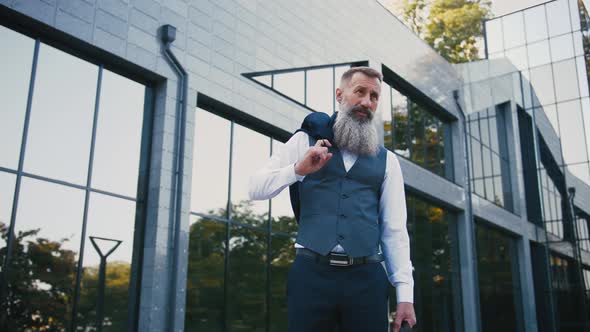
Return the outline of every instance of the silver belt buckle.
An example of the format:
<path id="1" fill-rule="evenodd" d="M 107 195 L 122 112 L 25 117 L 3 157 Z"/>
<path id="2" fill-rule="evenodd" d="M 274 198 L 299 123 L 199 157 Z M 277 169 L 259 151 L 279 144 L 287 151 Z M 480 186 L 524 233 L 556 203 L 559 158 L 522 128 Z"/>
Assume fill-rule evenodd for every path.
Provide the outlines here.
<path id="1" fill-rule="evenodd" d="M 349 266 L 353 264 L 353 258 L 348 256 L 349 255 L 334 253 L 330 253 L 330 259 L 329 264 L 332 266 Z M 343 259 L 332 259 L 332 257 L 340 257 Z"/>

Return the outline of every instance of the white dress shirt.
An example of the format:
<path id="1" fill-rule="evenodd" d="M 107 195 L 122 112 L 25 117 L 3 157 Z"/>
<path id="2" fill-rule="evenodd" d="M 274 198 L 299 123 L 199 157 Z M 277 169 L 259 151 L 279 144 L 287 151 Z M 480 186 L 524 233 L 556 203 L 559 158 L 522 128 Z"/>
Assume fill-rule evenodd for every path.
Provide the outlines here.
<path id="1" fill-rule="evenodd" d="M 397 157 L 391 151 L 387 151 L 386 168 L 384 181 L 381 187 L 381 195 L 379 207 L 379 219 L 381 230 L 381 247 L 389 280 L 396 289 L 397 302 L 408 302 L 413 303 L 413 288 L 412 265 L 410 259 L 410 251 L 409 238 L 406 226 L 406 220 L 407 216 L 403 178 Z M 263 168 L 250 177 L 250 198 L 254 200 L 265 200 L 275 197 L 284 189 L 297 181 L 303 181 L 304 177 L 295 173 L 294 164 L 302 159 L 309 146 L 309 139 L 307 134 L 303 132 L 298 132 L 273 155 Z M 341 150 L 343 160 L 347 173 L 354 164 L 358 156 L 347 151 Z M 344 248 L 338 245 L 331 251 L 338 252 L 344 252 Z M 302 248 L 300 244 L 296 244 L 296 248 Z"/>

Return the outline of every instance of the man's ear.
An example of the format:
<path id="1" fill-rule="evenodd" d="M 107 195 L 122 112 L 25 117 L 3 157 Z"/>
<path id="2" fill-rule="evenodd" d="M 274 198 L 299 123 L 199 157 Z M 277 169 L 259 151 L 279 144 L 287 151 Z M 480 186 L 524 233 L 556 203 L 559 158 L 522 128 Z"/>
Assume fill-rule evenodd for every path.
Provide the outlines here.
<path id="1" fill-rule="evenodd" d="M 336 95 L 336 99 L 339 104 L 341 103 L 342 99 L 342 91 L 339 86 L 335 91 Z"/>

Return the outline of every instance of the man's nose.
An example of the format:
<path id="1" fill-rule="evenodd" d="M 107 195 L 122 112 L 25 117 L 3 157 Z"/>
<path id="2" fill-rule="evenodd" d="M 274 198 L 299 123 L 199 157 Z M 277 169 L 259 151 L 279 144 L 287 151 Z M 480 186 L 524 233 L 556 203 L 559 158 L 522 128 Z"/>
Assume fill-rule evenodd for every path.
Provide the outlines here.
<path id="1" fill-rule="evenodd" d="M 370 96 L 366 95 L 368 96 L 364 96 L 361 100 L 361 105 L 366 108 L 370 109 L 371 107 L 371 101 Z"/>

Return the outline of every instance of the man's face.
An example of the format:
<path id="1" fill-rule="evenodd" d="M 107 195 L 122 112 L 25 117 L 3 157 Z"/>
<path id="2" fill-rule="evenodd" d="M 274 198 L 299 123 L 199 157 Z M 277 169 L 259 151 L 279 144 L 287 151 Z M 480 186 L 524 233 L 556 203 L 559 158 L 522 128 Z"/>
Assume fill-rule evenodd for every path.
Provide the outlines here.
<path id="1" fill-rule="evenodd" d="M 340 87 L 336 89 L 336 97 L 341 106 L 346 106 L 352 108 L 353 111 L 351 115 L 361 121 L 371 120 L 377 109 L 380 94 L 381 86 L 379 79 L 370 77 L 360 72 L 356 72 L 346 84 L 346 82 Z"/>

